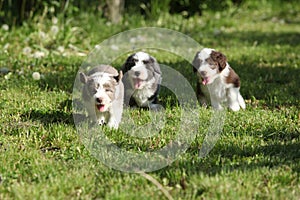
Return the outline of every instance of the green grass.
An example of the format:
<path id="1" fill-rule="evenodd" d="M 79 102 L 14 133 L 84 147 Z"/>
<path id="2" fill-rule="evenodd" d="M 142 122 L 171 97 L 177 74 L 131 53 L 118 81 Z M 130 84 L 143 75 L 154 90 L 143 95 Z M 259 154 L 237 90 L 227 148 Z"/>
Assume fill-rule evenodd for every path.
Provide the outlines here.
<path id="1" fill-rule="evenodd" d="M 160 15 L 157 20 L 146 21 L 140 16 L 126 15 L 123 24 L 114 25 L 99 17 L 84 14 L 64 20 L 58 18 L 57 25 L 61 31 L 56 34 L 51 33 L 52 20 L 36 18 L 35 23 L 28 23 L 21 27 L 10 27 L 10 31 L 0 30 L 0 67 L 9 69 L 10 73 L 0 77 L 0 199 L 161 199 L 166 198 L 156 186 L 139 174 L 119 172 L 106 166 L 91 155 L 77 134 L 72 115 L 72 88 L 77 71 L 88 54 L 97 44 L 117 33 L 142 26 L 153 26 L 169 28 L 187 34 L 204 46 L 215 48 L 225 53 L 231 65 L 241 77 L 242 83 L 241 92 L 247 102 L 247 110 L 235 113 L 226 111 L 226 119 L 220 139 L 207 157 L 200 159 L 198 154 L 208 127 L 206 123 L 200 125 L 198 135 L 184 154 L 169 166 L 149 174 L 160 182 L 174 199 L 300 199 L 300 193 L 300 129 L 299 98 L 300 50 L 299 3 L 272 4 L 263 0 L 263 4 L 247 3 L 238 8 L 233 7 L 221 12 L 206 12 L 200 17 L 196 16 L 186 19 L 179 15 Z M 173 137 L 174 128 L 180 124 L 176 119 L 176 114 L 179 110 L 167 90 L 163 90 L 159 98 L 164 102 L 169 102 L 167 110 L 169 120 L 163 134 L 145 141 L 129 137 L 117 131 L 113 132 L 106 131 L 106 135 L 122 147 L 135 151 L 163 146 Z M 153 53 L 159 62 L 177 70 L 186 77 L 194 88 L 196 79 L 188 62 L 177 56 L 163 52 Z M 141 124 L 149 122 L 149 116 L 143 111 L 133 111 L 133 120 Z M 199 112 L 201 122 L 210 118 L 210 110 L 201 108 Z M 45 57 L 39 59 L 29 56 L 36 51 L 44 52 Z M 38 81 L 31 79 L 34 71 L 40 72 L 44 77 Z M 120 69 L 122 58 L 113 63 Z M 22 52 L 25 47 L 31 47 L 31 53 Z"/>

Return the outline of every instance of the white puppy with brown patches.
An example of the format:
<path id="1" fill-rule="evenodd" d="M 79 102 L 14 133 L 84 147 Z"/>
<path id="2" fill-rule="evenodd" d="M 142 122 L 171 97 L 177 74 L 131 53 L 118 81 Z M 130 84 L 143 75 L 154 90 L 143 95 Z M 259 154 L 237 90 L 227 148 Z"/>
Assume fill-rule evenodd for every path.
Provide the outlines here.
<path id="1" fill-rule="evenodd" d="M 136 52 L 128 57 L 122 67 L 122 71 L 124 75 L 123 79 L 125 86 L 125 104 L 129 104 L 131 106 L 146 107 L 155 110 L 160 108 L 158 101 L 158 95 L 160 87 L 161 81 L 161 72 L 160 67 L 155 58 L 144 52 Z"/>
<path id="2" fill-rule="evenodd" d="M 240 78 L 235 72 L 229 65 L 225 55 L 213 49 L 205 48 L 200 51 L 196 53 L 193 62 L 194 70 L 199 78 L 199 82 L 197 82 L 197 93 L 199 100 L 202 105 L 206 105 L 209 98 L 210 97 L 212 108 L 219 110 L 223 109 L 222 105 L 223 103 L 227 104 L 232 111 L 237 111 L 241 109 L 239 108 L 245 109 L 246 105 L 244 100 L 240 93 Z"/>
<path id="3" fill-rule="evenodd" d="M 90 70 L 86 75 L 82 71 L 80 74 L 80 80 L 84 85 L 82 93 L 82 97 L 87 110 L 88 114 L 92 121 L 101 125 L 107 124 L 109 127 L 117 129 L 121 121 L 123 109 L 124 87 L 122 81 L 122 72 L 118 73 L 116 69 L 111 66 L 107 65 L 100 65 Z"/>

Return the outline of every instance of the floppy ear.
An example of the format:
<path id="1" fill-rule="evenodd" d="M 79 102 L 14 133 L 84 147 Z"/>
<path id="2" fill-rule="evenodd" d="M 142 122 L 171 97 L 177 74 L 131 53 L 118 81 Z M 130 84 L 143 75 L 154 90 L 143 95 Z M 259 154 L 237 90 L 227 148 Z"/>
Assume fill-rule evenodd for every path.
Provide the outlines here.
<path id="1" fill-rule="evenodd" d="M 133 67 L 135 64 L 135 63 L 133 59 L 134 54 L 133 54 L 129 56 L 126 60 L 122 67 L 122 70 L 124 73 L 130 70 L 132 66 Z"/>
<path id="2" fill-rule="evenodd" d="M 114 76 L 114 78 L 118 83 L 121 79 L 122 81 L 123 76 L 123 72 L 121 71 L 119 71 L 119 75 L 118 76 Z"/>
<path id="3" fill-rule="evenodd" d="M 162 74 L 161 73 L 160 67 L 157 61 L 154 57 L 150 56 L 149 63 L 153 68 L 154 72 L 158 74 Z"/>
<path id="4" fill-rule="evenodd" d="M 201 62 L 199 58 L 198 59 L 198 55 L 200 52 L 199 50 L 196 54 L 192 63 L 193 65 L 193 71 L 196 72 L 197 72 L 198 69 L 200 65 L 200 61 Z"/>
<path id="5" fill-rule="evenodd" d="M 80 72 L 80 81 L 85 84 L 87 83 L 88 79 L 88 77 L 82 72 Z"/>
<path id="6" fill-rule="evenodd" d="M 214 51 L 212 51 L 211 54 L 211 58 L 216 62 L 217 62 L 219 70 L 220 71 L 222 71 L 226 66 L 227 59 L 225 55 L 220 52 Z"/>

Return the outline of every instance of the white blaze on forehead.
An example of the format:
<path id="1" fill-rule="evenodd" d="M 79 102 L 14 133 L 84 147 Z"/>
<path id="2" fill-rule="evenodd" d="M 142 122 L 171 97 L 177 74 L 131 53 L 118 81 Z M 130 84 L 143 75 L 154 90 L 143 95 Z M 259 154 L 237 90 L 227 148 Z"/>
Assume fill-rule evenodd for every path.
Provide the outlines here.
<path id="1" fill-rule="evenodd" d="M 204 61 L 208 58 L 209 58 L 212 52 L 212 51 L 216 51 L 214 50 L 215 49 L 205 48 L 201 50 L 198 55 L 198 58 L 202 60 L 203 61 Z"/>
<path id="2" fill-rule="evenodd" d="M 140 61 L 145 60 L 149 60 L 150 58 L 149 54 L 148 54 L 144 52 L 136 52 L 138 53 L 134 53 L 136 54 L 132 57 L 139 60 Z"/>
<path id="3" fill-rule="evenodd" d="M 213 49 L 209 48 L 205 48 L 203 49 L 202 50 L 202 51 L 208 54 L 210 54 L 212 51 L 216 51 Z"/>
<path id="4" fill-rule="evenodd" d="M 107 82 L 108 82 L 112 79 L 112 75 L 108 73 L 102 72 L 99 72 L 92 74 L 90 77 L 100 84 L 102 85 Z"/>

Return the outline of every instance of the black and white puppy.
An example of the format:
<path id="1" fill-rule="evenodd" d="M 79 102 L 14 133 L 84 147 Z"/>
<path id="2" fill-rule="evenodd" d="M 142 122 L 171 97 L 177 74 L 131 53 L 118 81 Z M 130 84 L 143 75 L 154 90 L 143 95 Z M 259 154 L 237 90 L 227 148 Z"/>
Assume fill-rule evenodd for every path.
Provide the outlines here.
<path id="1" fill-rule="evenodd" d="M 109 127 L 117 129 L 121 120 L 123 109 L 124 90 L 124 86 L 122 82 L 122 72 L 118 73 L 116 69 L 111 66 L 107 65 L 100 65 L 90 70 L 86 75 L 82 71 L 80 74 L 80 80 L 84 85 L 83 89 L 82 94 L 83 101 L 86 107 L 88 114 L 92 121 L 100 125 L 107 124 Z"/>
<path id="2" fill-rule="evenodd" d="M 205 48 L 200 51 L 196 53 L 193 62 L 194 70 L 199 78 L 199 80 L 197 83 L 197 93 L 199 100 L 201 104 L 206 105 L 209 98 L 210 97 L 212 107 L 218 110 L 223 109 L 221 103 L 226 103 L 231 111 L 238 111 L 240 108 L 245 109 L 245 102 L 243 98 L 240 93 L 240 79 L 233 69 L 228 64 L 226 56 L 220 52 L 209 48 Z"/>
<path id="3" fill-rule="evenodd" d="M 123 80 L 125 87 L 125 94 L 124 101 L 125 99 L 125 104 L 129 104 L 129 106 L 133 106 L 144 107 L 149 108 L 155 110 L 159 109 L 158 98 L 159 91 L 161 82 L 161 72 L 160 67 L 158 63 L 155 58 L 144 52 L 136 52 L 128 57 L 126 61 L 122 67 L 122 71 L 124 75 Z"/>

